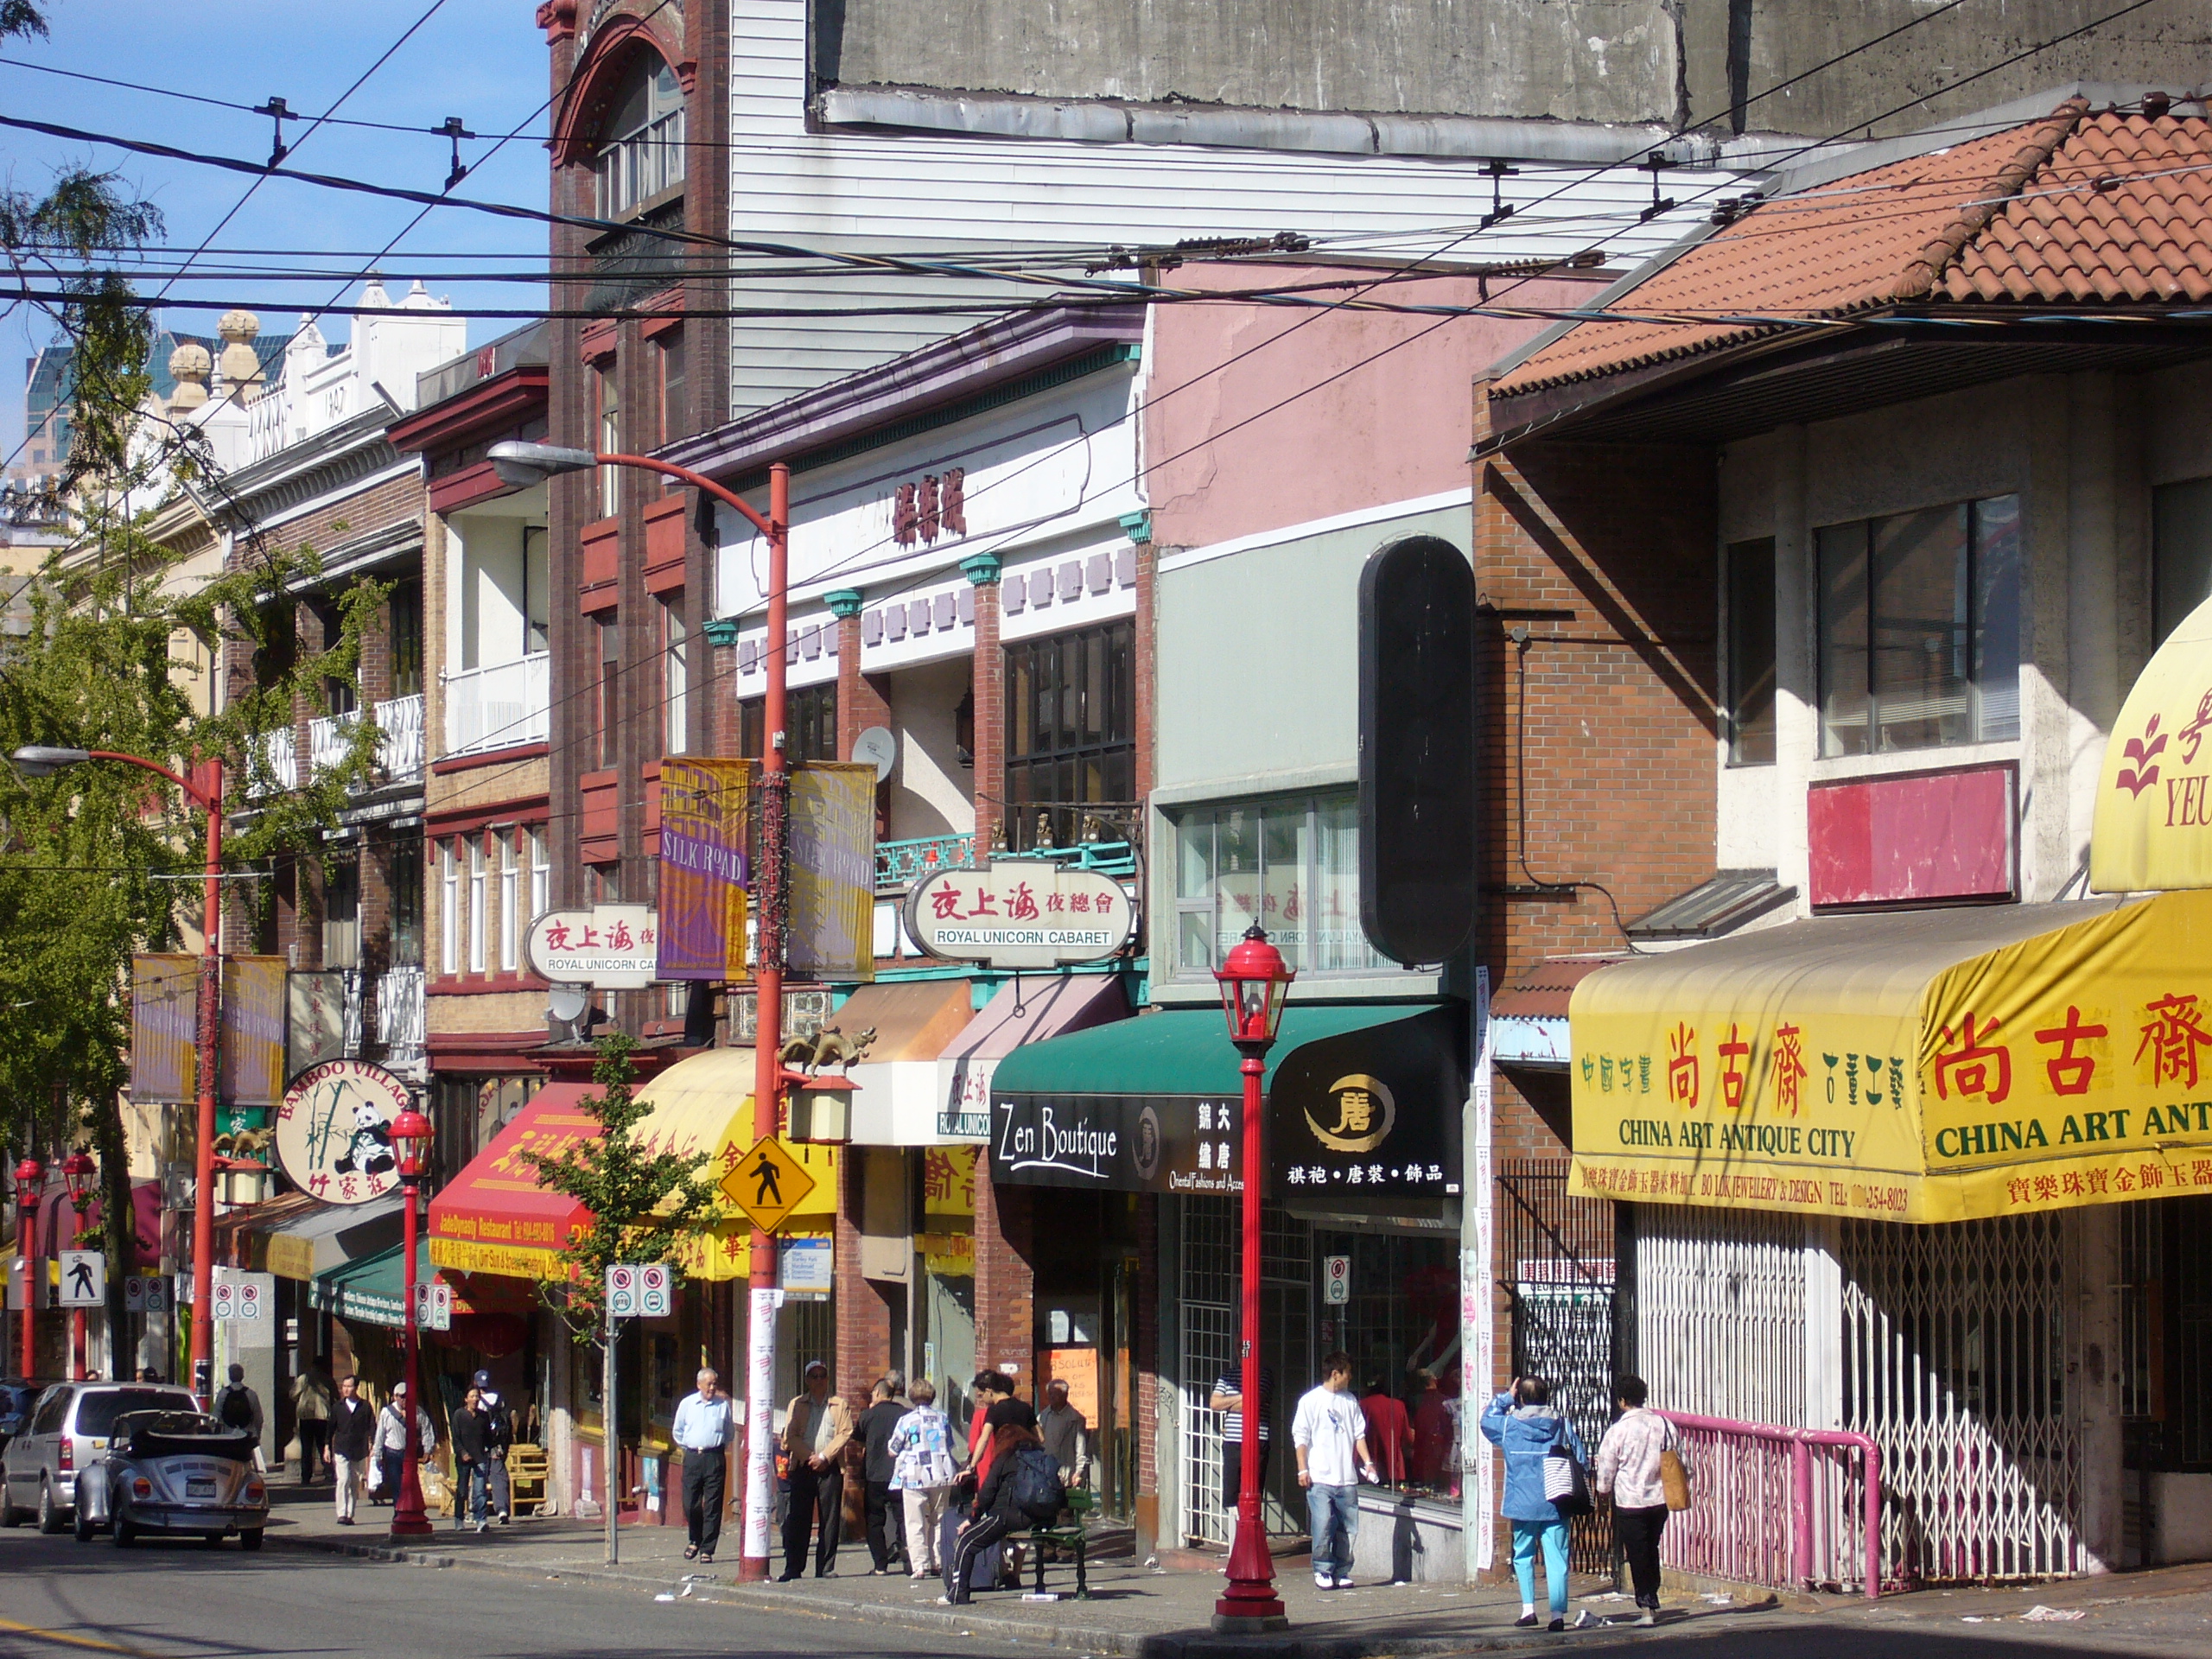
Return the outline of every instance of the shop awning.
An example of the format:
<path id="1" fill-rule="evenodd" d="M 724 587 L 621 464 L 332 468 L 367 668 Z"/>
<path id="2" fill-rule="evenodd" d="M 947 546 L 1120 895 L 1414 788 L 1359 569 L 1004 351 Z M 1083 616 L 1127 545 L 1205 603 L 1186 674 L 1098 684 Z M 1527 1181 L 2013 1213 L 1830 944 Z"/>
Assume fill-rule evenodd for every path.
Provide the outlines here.
<path id="1" fill-rule="evenodd" d="M 2212 893 L 2173 893 L 2143 900 L 1951 909 L 1813 919 L 1707 945 L 1622 962 L 1583 979 L 1571 1002 L 1574 1187 L 1587 1194 L 1656 1203 L 1828 1213 L 1914 1222 L 1948 1222 L 2212 1189 Z"/>
<path id="2" fill-rule="evenodd" d="M 1070 975 L 1044 979 L 1015 979 L 1005 983 L 945 1050 L 938 1065 L 942 1085 L 937 1129 L 942 1138 L 981 1141 L 988 1135 L 988 1097 L 998 1064 L 1020 1046 L 1127 1019 L 1132 1013 L 1122 978 L 1111 974 Z"/>
<path id="3" fill-rule="evenodd" d="M 829 1020 L 850 1039 L 873 1029 L 876 1034 L 864 1061 L 847 1070 L 855 1086 L 852 1097 L 850 1134 L 853 1145 L 925 1146 L 939 1142 L 938 1117 L 944 1098 L 939 1061 L 975 1018 L 972 981 L 965 977 L 875 983 L 861 987 Z"/>
<path id="4" fill-rule="evenodd" d="M 995 1183 L 1227 1194 L 1242 1192 L 1242 1071 L 1220 1011 L 1211 1007 L 1163 1011 L 1020 1046 L 999 1063 L 991 1085 L 990 1173 Z M 1287 1009 L 1262 1080 L 1269 1116 L 1271 1193 L 1309 1208 L 1383 1212 L 1408 1200 L 1436 1201 L 1459 1192 L 1459 1124 L 1465 1096 L 1466 1007 L 1457 1002 L 1294 1004 Z"/>
<path id="5" fill-rule="evenodd" d="M 385 1249 L 315 1275 L 310 1292 L 314 1306 L 351 1322 L 400 1329 L 404 1325 L 404 1246 L 397 1243 Z M 465 1274 L 441 1271 L 432 1263 L 428 1237 L 417 1242 L 416 1275 L 419 1282 L 443 1282 L 453 1289 L 453 1312 L 457 1318 L 484 1313 L 512 1313 L 528 1308 L 526 1296 L 486 1294 Z"/>
<path id="6" fill-rule="evenodd" d="M 259 1255 L 267 1270 L 278 1276 L 302 1281 L 311 1281 L 317 1274 L 397 1245 L 403 1229 L 403 1194 L 395 1191 L 364 1205 L 349 1206 L 310 1200 L 312 1208 L 260 1230 L 264 1236 Z"/>
<path id="7" fill-rule="evenodd" d="M 2134 683 L 2108 740 L 2098 785 L 2092 828 L 2089 886 L 2099 892 L 2120 893 L 2212 887 L 2212 748 L 2205 743 L 2212 730 L 2212 600 L 2189 614 L 2153 655 Z"/>
<path id="8" fill-rule="evenodd" d="M 441 1267 L 525 1278 L 565 1277 L 559 1255 L 577 1228 L 589 1224 L 589 1212 L 575 1200 L 539 1186 L 534 1166 L 521 1155 L 527 1151 L 552 1157 L 571 1143 L 601 1134 L 599 1121 L 579 1109 L 578 1102 L 596 1090 L 591 1083 L 556 1082 L 541 1088 L 454 1180 L 433 1197 L 429 1205 L 430 1258 Z"/>

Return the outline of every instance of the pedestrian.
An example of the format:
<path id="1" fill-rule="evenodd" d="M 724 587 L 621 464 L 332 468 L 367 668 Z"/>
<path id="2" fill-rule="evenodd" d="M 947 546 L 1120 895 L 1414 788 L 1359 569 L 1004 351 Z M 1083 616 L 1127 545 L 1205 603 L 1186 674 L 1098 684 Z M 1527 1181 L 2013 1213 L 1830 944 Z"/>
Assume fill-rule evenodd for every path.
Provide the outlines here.
<path id="1" fill-rule="evenodd" d="M 892 1489 L 896 1459 L 890 1447 L 892 1436 L 908 1412 L 904 1375 L 893 1370 L 878 1382 L 873 1389 L 871 1403 L 856 1425 L 856 1433 L 864 1446 L 862 1471 L 865 1534 L 872 1560 L 871 1577 L 887 1574 L 900 1552 L 904 1508 Z M 911 1563 L 911 1545 L 905 1551 Z"/>
<path id="2" fill-rule="evenodd" d="M 254 1443 L 253 1463 L 257 1471 L 266 1472 L 266 1465 L 260 1444 L 264 1425 L 264 1409 L 257 1392 L 245 1384 L 244 1365 L 234 1363 L 228 1367 L 228 1383 L 216 1394 L 213 1414 L 227 1427 L 251 1432 Z"/>
<path id="3" fill-rule="evenodd" d="M 1237 1512 L 1241 1497 L 1242 1458 L 1245 1420 L 1243 1367 L 1239 1367 L 1218 1376 L 1208 1402 L 1210 1408 L 1223 1414 L 1223 1444 L 1222 1500 L 1224 1515 L 1233 1516 Z M 1264 1494 L 1270 1452 L 1275 1381 L 1271 1366 L 1261 1368 L 1258 1410 L 1259 1484 Z"/>
<path id="4" fill-rule="evenodd" d="M 959 1473 L 951 1450 L 951 1431 L 944 1414 L 935 1408 L 935 1386 L 926 1378 L 919 1378 L 907 1392 L 912 1406 L 895 1424 L 888 1446 L 894 1459 L 892 1486 L 902 1497 L 909 1577 L 915 1582 L 941 1571 L 937 1536 L 947 1493 Z"/>
<path id="5" fill-rule="evenodd" d="M 805 1389 L 789 1403 L 783 1442 L 789 1461 L 790 1505 L 784 1529 L 785 1568 L 779 1582 L 790 1582 L 802 1577 L 808 1539 L 818 1512 L 820 1522 L 815 1570 L 817 1578 L 833 1577 L 842 1525 L 842 1456 L 855 1430 L 850 1406 L 830 1393 L 828 1367 L 817 1358 L 808 1362 L 802 1373 Z"/>
<path id="6" fill-rule="evenodd" d="M 141 1367 L 137 1376 L 137 1381 L 142 1383 L 160 1384 L 164 1381 L 158 1369 L 150 1366 Z"/>
<path id="7" fill-rule="evenodd" d="M 381 1490 L 384 1502 L 397 1504 L 406 1452 L 409 1395 L 405 1382 L 397 1384 L 378 1417 L 377 1447 Z M 428 1412 L 418 1407 L 414 1411 L 417 1437 L 418 1462 L 428 1463 L 435 1444 L 435 1434 Z"/>
<path id="8" fill-rule="evenodd" d="M 1293 1437 L 1300 1486 L 1306 1489 L 1315 1586 L 1323 1590 L 1351 1587 L 1352 1545 L 1357 1529 L 1358 1478 L 1377 1483 L 1379 1476 L 1368 1445 L 1366 1419 L 1351 1389 L 1352 1362 L 1348 1354 L 1336 1351 L 1322 1360 L 1323 1382 L 1300 1398 L 1294 1415 Z"/>
<path id="9" fill-rule="evenodd" d="M 466 1391 L 461 1408 L 452 1414 L 449 1427 L 454 1465 L 454 1530 L 470 1525 L 480 1534 L 485 1529 L 489 1478 L 488 1414 L 482 1409 L 480 1391 L 473 1386 Z"/>
<path id="10" fill-rule="evenodd" d="M 1371 1378 L 1359 1403 L 1368 1425 L 1369 1442 L 1385 1479 L 1395 1487 L 1407 1481 L 1408 1455 L 1414 1439 L 1411 1419 L 1404 1403 L 1388 1391 L 1384 1378 L 1379 1375 Z"/>
<path id="11" fill-rule="evenodd" d="M 970 1602 L 977 1561 L 1010 1532 L 1050 1522 L 1065 1500 L 1056 1471 L 1034 1428 L 1017 1421 L 1006 1421 L 994 1427 L 990 1444 L 989 1471 L 978 1485 L 972 1516 L 960 1530 L 957 1547 L 946 1566 L 944 1604 L 963 1606 Z M 1024 1465 L 1028 1452 L 1043 1464 L 1040 1471 L 1033 1460 Z"/>
<path id="12" fill-rule="evenodd" d="M 1669 1511 L 1662 1472 L 1662 1457 L 1670 1449 L 1681 1455 L 1672 1424 L 1646 1406 L 1648 1386 L 1640 1377 L 1624 1375 L 1614 1390 L 1620 1415 L 1607 1429 L 1598 1449 L 1592 1484 L 1599 1495 L 1611 1497 L 1614 1536 L 1622 1547 L 1630 1572 L 1639 1625 L 1655 1625 L 1659 1607 L 1660 1547 Z"/>
<path id="13" fill-rule="evenodd" d="M 719 1376 L 712 1368 L 702 1368 L 696 1376 L 696 1389 L 677 1403 L 671 1438 L 683 1451 L 683 1501 L 689 1534 L 683 1558 L 712 1565 L 719 1538 L 727 1493 L 727 1458 L 736 1431 L 731 1398 L 719 1389 Z"/>
<path id="14" fill-rule="evenodd" d="M 1503 1513 L 1512 1523 L 1515 1570 L 1523 1607 L 1516 1627 L 1532 1628 L 1538 1623 L 1535 1600 L 1535 1556 L 1541 1548 L 1548 1587 L 1551 1631 L 1564 1630 L 1567 1596 L 1567 1522 L 1545 1490 L 1546 1462 L 1554 1446 L 1564 1445 L 1579 1462 L 1587 1461 L 1584 1447 L 1571 1423 L 1551 1406 L 1550 1385 L 1539 1377 L 1516 1377 L 1510 1390 L 1496 1395 L 1479 1421 L 1482 1433 L 1506 1454 Z"/>
<path id="15" fill-rule="evenodd" d="M 479 1369 L 471 1382 L 480 1394 L 480 1404 L 487 1420 L 486 1431 L 490 1509 L 502 1526 L 510 1524 L 512 1516 L 512 1490 L 507 1463 L 514 1439 L 514 1421 L 499 1394 L 493 1388 L 490 1372 Z"/>
<path id="16" fill-rule="evenodd" d="M 329 1423 L 328 1449 L 335 1486 L 335 1513 L 338 1525 L 353 1526 L 359 1488 L 374 1442 L 375 1413 L 359 1395 L 357 1377 L 350 1376 L 340 1380 Z"/>
<path id="17" fill-rule="evenodd" d="M 291 1392 L 299 1449 L 299 1479 L 303 1485 L 329 1473 L 328 1460 L 329 1421 L 337 1394 L 326 1359 L 317 1356 L 292 1382 Z"/>
<path id="18" fill-rule="evenodd" d="M 1039 1414 L 1038 1431 L 1046 1449 L 1053 1453 L 1064 1484 L 1079 1484 L 1088 1467 L 1088 1424 L 1084 1414 L 1070 1403 L 1070 1387 L 1065 1379 L 1054 1378 L 1046 1387 L 1046 1405 Z"/>

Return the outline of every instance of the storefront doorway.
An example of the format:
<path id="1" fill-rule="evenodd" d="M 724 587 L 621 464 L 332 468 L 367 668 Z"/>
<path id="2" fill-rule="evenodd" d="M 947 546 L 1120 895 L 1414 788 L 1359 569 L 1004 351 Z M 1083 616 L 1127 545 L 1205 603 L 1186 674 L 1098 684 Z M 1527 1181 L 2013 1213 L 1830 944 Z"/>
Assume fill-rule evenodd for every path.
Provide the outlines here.
<path id="1" fill-rule="evenodd" d="M 2129 1566 L 2197 1559 L 2212 1553 L 2212 1529 L 2202 1518 L 2212 1514 L 2212 1197 L 2196 1196 L 2133 1203 L 2120 1207 L 2122 1421 L 2126 1474 L 2123 1492 L 2123 1546 Z"/>
<path id="2" fill-rule="evenodd" d="M 1124 1520 L 1132 1514 L 1137 1484 L 1132 1352 L 1139 1268 L 1135 1225 L 1137 1194 L 1112 1192 L 1055 1194 L 1055 1226 L 1039 1230 L 1035 1260 L 1035 1343 L 1038 1395 L 1054 1379 L 1067 1382 L 1071 1402 L 1090 1424 L 1090 1480 L 1105 1515 Z"/>

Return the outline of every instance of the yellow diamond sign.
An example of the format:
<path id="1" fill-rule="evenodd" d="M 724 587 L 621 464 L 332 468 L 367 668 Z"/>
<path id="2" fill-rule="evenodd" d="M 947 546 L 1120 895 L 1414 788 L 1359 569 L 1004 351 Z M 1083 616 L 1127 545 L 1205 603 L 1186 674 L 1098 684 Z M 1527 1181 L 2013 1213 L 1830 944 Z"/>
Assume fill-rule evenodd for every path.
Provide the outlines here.
<path id="1" fill-rule="evenodd" d="M 813 1190 L 815 1180 L 773 1136 L 758 1141 L 718 1185 L 722 1195 L 743 1209 L 756 1225 L 772 1234 Z"/>

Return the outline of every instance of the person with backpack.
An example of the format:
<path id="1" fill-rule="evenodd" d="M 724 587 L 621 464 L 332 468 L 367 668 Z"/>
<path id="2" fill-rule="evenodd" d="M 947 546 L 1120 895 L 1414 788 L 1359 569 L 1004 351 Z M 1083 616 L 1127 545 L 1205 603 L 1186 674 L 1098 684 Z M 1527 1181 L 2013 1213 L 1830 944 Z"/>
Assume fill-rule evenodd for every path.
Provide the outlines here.
<path id="1" fill-rule="evenodd" d="M 1677 1499 L 1687 1507 L 1688 1472 L 1672 1424 L 1646 1406 L 1648 1387 L 1639 1376 L 1623 1376 L 1614 1391 L 1621 1415 L 1605 1430 L 1597 1453 L 1593 1483 L 1597 1493 L 1611 1497 L 1614 1535 L 1623 1548 L 1630 1575 L 1639 1626 L 1655 1625 L 1659 1607 L 1661 1541 L 1671 1507 L 1668 1485 L 1669 1474 L 1678 1483 Z M 1675 1462 L 1671 1471 L 1663 1467 L 1670 1452 Z"/>
<path id="2" fill-rule="evenodd" d="M 472 1384 L 480 1395 L 480 1407 L 486 1418 L 486 1442 L 488 1457 L 488 1484 L 490 1509 L 500 1525 L 509 1525 L 512 1516 L 512 1491 L 507 1461 L 514 1442 L 515 1428 L 512 1414 L 493 1386 L 490 1372 L 480 1369 L 472 1377 Z"/>
<path id="3" fill-rule="evenodd" d="M 253 1463 L 257 1472 L 266 1472 L 266 1466 L 260 1443 L 264 1426 L 263 1408 L 256 1392 L 245 1384 L 244 1365 L 233 1363 L 228 1369 L 228 1384 L 216 1394 L 213 1414 L 227 1427 L 249 1431 L 255 1442 Z"/>
<path id="4" fill-rule="evenodd" d="M 1510 1390 L 1496 1395 L 1479 1421 L 1483 1434 L 1504 1452 L 1505 1473 L 1502 1514 L 1512 1522 L 1515 1572 L 1523 1604 L 1516 1628 L 1534 1628 L 1538 1623 L 1535 1601 L 1535 1557 L 1541 1548 L 1548 1593 L 1549 1631 L 1563 1631 L 1567 1600 L 1567 1521 L 1559 1502 L 1547 1493 L 1547 1468 L 1555 1448 L 1563 1448 L 1579 1467 L 1587 1462 L 1583 1445 L 1570 1422 L 1552 1407 L 1549 1384 L 1539 1377 L 1516 1377 Z"/>
<path id="5" fill-rule="evenodd" d="M 945 1605 L 965 1605 L 972 1600 L 972 1568 L 982 1553 L 1015 1530 L 1053 1523 L 1067 1498 L 1056 1462 L 1033 1427 L 1009 1421 L 993 1430 L 988 1471 L 976 1491 L 974 1516 L 960 1532 L 957 1548 L 948 1565 Z"/>

